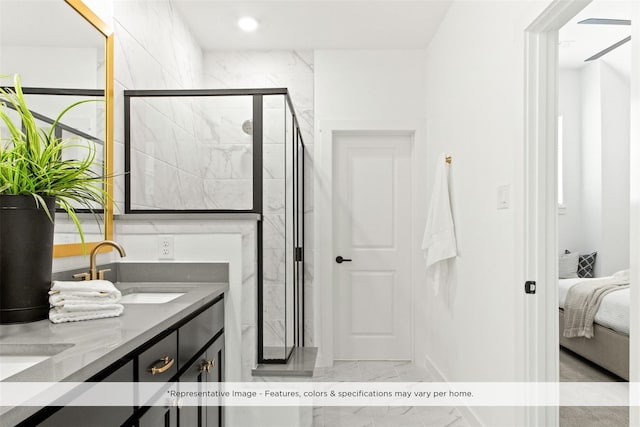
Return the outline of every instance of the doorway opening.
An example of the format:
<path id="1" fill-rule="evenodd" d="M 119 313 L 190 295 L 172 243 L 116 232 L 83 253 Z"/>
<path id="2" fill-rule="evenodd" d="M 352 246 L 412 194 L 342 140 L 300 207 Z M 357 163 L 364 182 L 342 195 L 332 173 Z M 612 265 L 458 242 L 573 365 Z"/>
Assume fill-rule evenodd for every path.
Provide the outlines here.
<path id="1" fill-rule="evenodd" d="M 603 65 L 607 56 L 624 45 L 632 46 L 626 34 L 622 43 L 612 42 L 581 60 L 596 61 L 588 72 L 599 77 L 599 91 L 590 91 L 590 96 L 599 92 L 598 102 L 577 102 L 580 118 L 586 126 L 569 124 L 568 115 L 575 114 L 563 99 L 563 92 L 570 92 L 571 74 L 561 71 L 563 42 L 573 43 L 558 36 L 566 25 L 575 20 L 586 21 L 582 26 L 626 25 L 627 33 L 632 33 L 626 17 L 617 18 L 613 24 L 605 19 L 581 16 L 597 9 L 589 8 L 590 0 L 555 1 L 527 28 L 526 37 L 526 133 L 525 210 L 526 214 L 525 275 L 538 281 L 538 295 L 527 298 L 526 313 L 527 376 L 529 381 L 558 381 L 560 369 L 560 345 L 578 350 L 579 345 L 574 345 L 561 329 L 563 322 L 559 313 L 565 293 L 559 285 L 559 277 L 566 276 L 567 258 L 586 258 L 594 252 L 603 252 L 599 266 L 590 273 L 608 278 L 631 267 L 631 279 L 638 273 L 633 261 L 634 241 L 638 238 L 637 221 L 628 214 L 633 184 L 629 172 L 621 173 L 635 162 L 628 138 L 634 125 L 629 122 L 629 101 L 625 103 L 627 124 L 616 124 L 617 132 L 623 126 L 627 134 L 626 146 L 618 147 L 613 157 L 606 128 L 626 114 L 618 111 L 623 102 L 609 102 L 608 109 L 617 113 L 606 113 L 601 101 L 610 98 L 613 90 L 606 90 L 603 77 L 610 77 L 609 64 Z M 560 412 L 555 408 L 532 408 L 527 409 L 529 425 L 558 425 Z M 576 222 L 598 224 L 600 240 L 571 235 L 571 228 Z M 615 245 L 604 242 L 602 232 L 613 227 L 626 226 L 627 243 L 618 239 Z M 617 163 L 615 178 L 624 181 L 627 190 L 606 190 L 612 175 L 604 171 Z M 613 212 L 607 208 L 614 193 L 627 213 L 613 217 L 614 224 L 609 223 Z M 574 180 L 576 176 L 596 180 L 598 191 L 592 191 L 588 184 Z M 598 208 L 586 209 L 584 202 L 593 200 L 593 194 L 599 194 Z M 637 306 L 636 296 L 629 292 L 627 307 Z M 626 355 L 628 359 L 633 342 L 627 333 Z M 589 116 L 588 103 L 598 106 L 597 114 Z M 637 77 L 631 76 L 626 93 L 637 84 Z M 571 126 L 585 132 L 576 138 L 570 131 Z M 602 366 L 611 355 L 610 348 L 603 360 L 597 361 Z M 572 145 L 579 153 L 579 163 L 571 152 Z M 582 90 L 582 78 L 572 84 Z M 585 145 L 590 140 L 600 140 L 596 145 Z M 634 316 L 628 316 L 629 324 L 634 322 Z M 575 188 L 582 188 L 577 199 Z M 597 122 L 598 128 L 586 130 Z M 588 276 L 573 278 L 579 282 Z M 616 370 L 612 365 L 607 365 L 607 370 Z M 576 338 L 585 342 L 588 338 Z M 577 162 L 579 173 L 575 174 Z"/>
<path id="2" fill-rule="evenodd" d="M 629 168 L 630 142 L 631 17 L 630 4 L 606 2 L 595 0 L 559 29 L 557 171 L 558 193 L 558 245 L 559 253 L 558 286 L 559 328 L 559 381 L 564 382 L 590 382 L 629 381 L 630 301 L 629 277 L 630 257 L 630 172 Z M 596 417 L 607 425 L 628 425 L 628 407 L 561 407 L 559 411 L 559 426 L 567 426 Z M 579 303 L 584 301 L 590 293 L 603 295 L 593 306 L 595 317 L 584 322 L 576 315 Z"/>

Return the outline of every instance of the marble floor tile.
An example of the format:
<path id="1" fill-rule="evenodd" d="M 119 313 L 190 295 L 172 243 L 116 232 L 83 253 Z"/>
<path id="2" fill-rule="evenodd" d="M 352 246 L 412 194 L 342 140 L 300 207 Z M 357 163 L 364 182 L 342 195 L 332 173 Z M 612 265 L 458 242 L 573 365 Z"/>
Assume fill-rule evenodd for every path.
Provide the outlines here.
<path id="1" fill-rule="evenodd" d="M 437 381 L 431 374 L 424 369 L 417 366 L 411 363 L 407 363 L 395 366 L 395 369 L 398 374 L 398 381 L 415 382 L 420 382 Z"/>
<path id="2" fill-rule="evenodd" d="M 381 382 L 398 381 L 398 375 L 396 371 L 392 366 L 387 368 L 381 368 L 378 370 L 373 370 L 369 371 L 361 372 L 360 377 L 360 381 L 367 382 Z"/>
<path id="3" fill-rule="evenodd" d="M 405 365 L 410 362 L 385 361 L 359 361 L 358 364 L 360 371 L 364 376 L 371 372 L 391 369 L 395 370 L 396 367 Z"/>
<path id="4" fill-rule="evenodd" d="M 406 416 L 388 416 L 384 417 L 376 418 L 375 417 L 374 422 L 375 427 L 400 427 L 398 426 L 407 427 L 424 427 L 423 422 L 419 418 L 415 418 Z"/>
<path id="5" fill-rule="evenodd" d="M 457 408 L 452 407 L 406 406 L 372 406 L 370 407 L 315 407 L 313 414 L 313 427 L 463 427 L 468 425 Z M 410 362 L 386 361 L 336 361 L 332 367 L 318 368 L 314 371 L 313 381 L 342 382 L 346 381 L 363 382 L 389 382 L 394 381 L 411 382 L 434 381 L 436 380 L 424 369 Z"/>
<path id="6" fill-rule="evenodd" d="M 383 417 L 390 415 L 389 411 L 390 407 L 384 406 L 371 406 L 367 407 L 356 407 L 354 413 L 360 415 L 374 418 Z"/>
<path id="7" fill-rule="evenodd" d="M 324 407 L 324 425 L 334 427 L 374 427 L 374 418 L 352 412 L 346 407 Z"/>

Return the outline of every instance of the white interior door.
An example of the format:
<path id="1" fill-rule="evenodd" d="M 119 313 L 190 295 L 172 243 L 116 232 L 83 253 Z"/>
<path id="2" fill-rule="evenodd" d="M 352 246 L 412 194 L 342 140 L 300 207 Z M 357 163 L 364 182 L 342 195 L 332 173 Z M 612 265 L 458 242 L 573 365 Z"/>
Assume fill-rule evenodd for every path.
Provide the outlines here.
<path id="1" fill-rule="evenodd" d="M 363 134 L 336 134 L 334 142 L 334 236 L 334 355 L 334 359 L 369 360 L 411 360 L 411 332 L 412 328 L 410 251 L 411 231 L 411 136 L 406 134 L 367 133 Z M 338 255 L 350 261 L 337 262 Z"/>

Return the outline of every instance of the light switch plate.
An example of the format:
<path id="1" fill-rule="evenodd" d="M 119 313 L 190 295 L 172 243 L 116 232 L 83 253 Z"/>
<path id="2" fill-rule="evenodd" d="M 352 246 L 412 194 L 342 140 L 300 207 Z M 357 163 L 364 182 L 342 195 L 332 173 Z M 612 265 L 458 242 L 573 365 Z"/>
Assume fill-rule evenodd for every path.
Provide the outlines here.
<path id="1" fill-rule="evenodd" d="M 502 185 L 497 187 L 497 210 L 507 209 L 511 208 L 510 207 L 510 185 Z"/>

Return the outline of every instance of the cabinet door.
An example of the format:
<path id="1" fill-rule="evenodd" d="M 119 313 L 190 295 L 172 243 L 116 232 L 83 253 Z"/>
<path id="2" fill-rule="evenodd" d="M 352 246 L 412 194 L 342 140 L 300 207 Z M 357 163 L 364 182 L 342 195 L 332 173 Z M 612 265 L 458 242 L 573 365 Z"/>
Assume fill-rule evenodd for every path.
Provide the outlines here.
<path id="1" fill-rule="evenodd" d="M 153 406 L 138 419 L 138 427 L 177 427 L 177 414 L 175 406 L 169 407 L 157 406 Z"/>
<path id="2" fill-rule="evenodd" d="M 224 327 L 224 301 L 220 300 L 191 320 L 179 328 L 179 367 L 180 369 L 190 361 L 214 335 Z"/>
<path id="3" fill-rule="evenodd" d="M 205 403 L 203 398 L 198 398 L 198 406 L 181 406 L 178 411 L 181 427 L 195 427 L 206 426 L 204 410 Z M 199 383 L 198 391 L 204 391 L 204 387 L 199 386 L 206 380 L 206 372 L 208 365 L 204 353 L 201 358 L 196 359 L 180 377 L 179 382 Z"/>
<path id="4" fill-rule="evenodd" d="M 216 339 L 206 351 L 206 358 L 211 367 L 206 377 L 207 382 L 224 382 L 224 333 Z M 222 406 L 217 406 L 217 399 L 209 399 L 205 401 L 205 411 L 206 427 L 217 427 L 224 426 L 224 415 Z"/>

